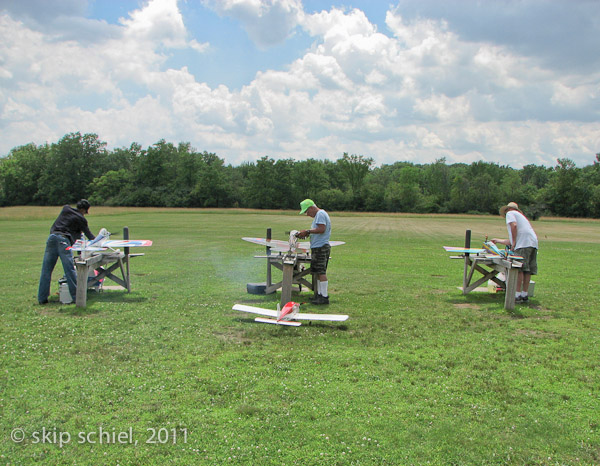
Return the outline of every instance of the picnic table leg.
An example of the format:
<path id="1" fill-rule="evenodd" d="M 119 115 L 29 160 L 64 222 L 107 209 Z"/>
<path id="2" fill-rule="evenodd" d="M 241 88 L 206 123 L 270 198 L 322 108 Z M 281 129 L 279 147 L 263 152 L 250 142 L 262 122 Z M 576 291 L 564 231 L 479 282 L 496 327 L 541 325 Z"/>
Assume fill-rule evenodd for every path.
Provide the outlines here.
<path id="1" fill-rule="evenodd" d="M 123 271 L 124 279 L 126 285 L 127 293 L 131 292 L 130 275 L 129 252 L 129 248 L 127 247 L 123 249 L 125 255 L 124 260 L 126 267 L 126 275 Z M 129 237 L 129 230 L 126 225 L 123 229 L 123 239 L 128 241 Z"/>
<path id="2" fill-rule="evenodd" d="M 282 306 L 291 301 L 291 297 L 293 277 L 294 263 L 288 263 L 284 261 L 283 266 L 283 278 L 282 282 L 281 303 Z"/>
<path id="3" fill-rule="evenodd" d="M 84 263 L 76 263 L 77 275 L 76 307 L 86 307 L 87 295 L 87 287 L 89 270 L 89 266 Z"/>
<path id="4" fill-rule="evenodd" d="M 509 310 L 513 310 L 515 306 L 515 300 L 517 280 L 519 272 L 518 268 L 514 268 L 510 267 L 512 268 L 507 269 L 506 275 L 506 286 L 505 305 L 505 309 Z"/>
<path id="5" fill-rule="evenodd" d="M 271 253 L 271 248 L 267 246 L 266 248 L 267 262 L 267 278 L 266 283 L 267 287 L 271 286 L 272 284 L 272 273 L 270 257 Z M 268 228 L 266 233 L 266 237 L 267 241 L 271 241 L 272 229 Z"/>
<path id="6" fill-rule="evenodd" d="M 468 274 L 468 270 L 471 263 L 469 253 L 465 253 L 465 258 L 463 278 L 463 295 L 466 295 L 468 293 L 467 288 L 469 284 Z M 471 230 L 466 230 L 465 239 L 465 249 L 469 249 L 471 242 Z"/>

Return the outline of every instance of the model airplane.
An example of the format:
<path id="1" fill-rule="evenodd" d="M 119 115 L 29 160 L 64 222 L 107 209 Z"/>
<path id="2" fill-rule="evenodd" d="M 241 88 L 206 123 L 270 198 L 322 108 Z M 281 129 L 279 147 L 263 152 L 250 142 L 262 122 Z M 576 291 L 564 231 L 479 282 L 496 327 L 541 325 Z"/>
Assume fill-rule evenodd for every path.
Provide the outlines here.
<path id="1" fill-rule="evenodd" d="M 96 238 L 89 242 L 84 239 L 77 240 L 71 247 L 66 249 L 77 252 L 86 252 L 105 251 L 108 249 L 124 248 L 133 247 L 152 246 L 152 240 L 110 240 L 110 233 L 103 227 Z"/>
<path id="2" fill-rule="evenodd" d="M 523 257 L 517 255 L 507 247 L 506 249 L 502 250 L 499 249 L 496 244 L 486 239 L 483 244 L 484 248 L 463 248 L 459 247 L 443 246 L 444 249 L 449 252 L 464 254 L 486 254 L 494 256 L 499 256 L 504 258 L 511 259 L 522 260 Z"/>
<path id="3" fill-rule="evenodd" d="M 281 309 L 279 303 L 276 310 L 272 310 L 239 304 L 234 305 L 232 309 L 245 312 L 267 316 L 272 318 L 267 318 L 259 317 L 255 318 L 256 323 L 257 322 L 293 326 L 300 326 L 302 323 L 295 320 L 310 320 L 333 321 L 344 321 L 348 319 L 349 315 L 325 314 L 317 314 L 299 313 L 300 304 L 295 302 L 288 302 Z"/>
<path id="4" fill-rule="evenodd" d="M 259 238 L 243 237 L 242 240 L 268 247 L 276 251 L 286 253 L 306 253 L 310 252 L 310 242 L 298 242 L 298 230 L 291 230 L 288 241 Z M 345 244 L 343 241 L 329 241 L 330 246 L 335 246 Z"/>

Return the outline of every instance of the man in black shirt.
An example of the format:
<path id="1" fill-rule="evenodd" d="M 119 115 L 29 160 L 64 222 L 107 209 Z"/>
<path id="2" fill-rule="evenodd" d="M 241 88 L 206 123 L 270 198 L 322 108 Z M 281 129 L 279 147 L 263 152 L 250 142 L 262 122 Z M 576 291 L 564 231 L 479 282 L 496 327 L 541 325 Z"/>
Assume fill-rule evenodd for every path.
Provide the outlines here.
<path id="1" fill-rule="evenodd" d="M 89 213 L 90 203 L 85 199 L 81 199 L 75 209 L 66 204 L 50 229 L 50 234 L 47 241 L 38 291 L 38 303 L 47 304 L 50 291 L 51 275 L 58 259 L 60 257 L 71 296 L 74 302 L 76 297 L 76 286 L 77 280 L 72 253 L 67 248 L 71 246 L 80 238 L 82 233 L 90 240 L 96 238 L 89 229 L 87 221 L 84 216 Z"/>

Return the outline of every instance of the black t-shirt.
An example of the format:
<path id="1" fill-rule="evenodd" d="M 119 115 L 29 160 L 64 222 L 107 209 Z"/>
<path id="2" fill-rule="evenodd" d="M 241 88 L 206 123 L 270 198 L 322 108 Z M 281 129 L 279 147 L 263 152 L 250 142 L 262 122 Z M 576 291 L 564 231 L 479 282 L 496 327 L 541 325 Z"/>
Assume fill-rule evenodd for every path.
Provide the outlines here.
<path id="1" fill-rule="evenodd" d="M 82 232 L 85 234 L 87 238 L 91 240 L 95 238 L 89 229 L 87 220 L 85 218 L 79 211 L 66 204 L 50 229 L 50 234 L 58 234 L 63 236 L 69 240 L 72 246 L 76 240 L 80 238 Z"/>

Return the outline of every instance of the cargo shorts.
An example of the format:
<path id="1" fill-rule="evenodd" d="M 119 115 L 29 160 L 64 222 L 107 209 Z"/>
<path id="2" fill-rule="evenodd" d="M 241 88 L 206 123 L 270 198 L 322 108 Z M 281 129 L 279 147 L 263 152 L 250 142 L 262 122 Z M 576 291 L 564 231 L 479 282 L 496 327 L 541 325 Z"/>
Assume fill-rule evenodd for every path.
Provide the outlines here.
<path id="1" fill-rule="evenodd" d="M 532 247 L 528 247 L 526 248 L 520 248 L 515 250 L 516 254 L 523 257 L 522 266 L 521 271 L 533 275 L 537 275 L 537 249 Z"/>
<path id="2" fill-rule="evenodd" d="M 312 273 L 319 274 L 326 274 L 328 263 L 330 257 L 331 245 L 327 244 L 321 247 L 311 249 L 311 265 Z"/>

